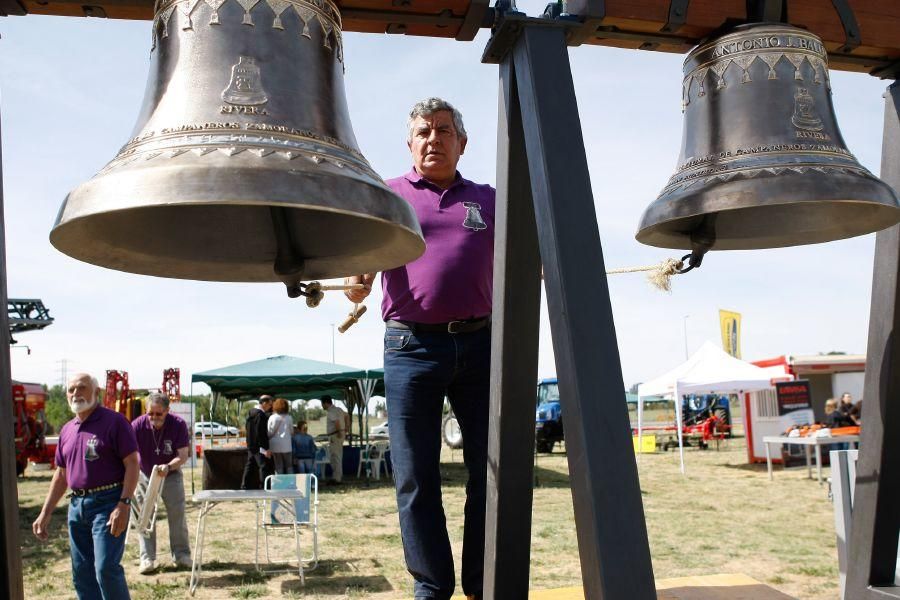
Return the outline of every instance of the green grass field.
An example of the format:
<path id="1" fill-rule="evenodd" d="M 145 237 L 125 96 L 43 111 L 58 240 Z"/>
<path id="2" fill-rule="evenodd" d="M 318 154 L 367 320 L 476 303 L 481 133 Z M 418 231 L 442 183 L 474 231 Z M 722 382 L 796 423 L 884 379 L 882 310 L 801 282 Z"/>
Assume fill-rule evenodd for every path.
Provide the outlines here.
<path id="1" fill-rule="evenodd" d="M 680 476 L 676 452 L 640 456 L 639 472 L 656 578 L 742 572 L 797 598 L 833 599 L 838 597 L 838 576 L 832 509 L 825 488 L 806 478 L 806 467 L 778 472 L 770 483 L 763 465 L 747 466 L 744 439 L 736 438 L 717 450 L 686 449 L 687 476 Z M 201 599 L 252 598 L 409 598 L 412 582 L 404 567 L 393 489 L 390 479 L 368 484 L 350 479 L 345 486 L 323 488 L 320 493 L 320 566 L 307 575 L 306 587 L 301 587 L 296 573 L 259 574 L 253 569 L 254 513 L 250 504 L 216 507 L 208 519 L 204 577 L 195 597 Z M 553 455 L 538 455 L 533 507 L 531 589 L 580 585 L 580 572 L 565 452 L 558 449 Z M 38 544 L 29 531 L 39 509 L 51 477 L 48 472 L 35 472 L 20 480 L 19 501 L 26 598 L 73 599 L 63 505 L 55 513 L 50 544 Z M 159 525 L 159 558 L 166 568 L 151 577 L 137 574 L 137 541 L 132 533 L 124 562 L 133 598 L 141 600 L 187 597 L 188 570 L 175 571 L 167 561 L 167 526 L 163 518 Z M 461 549 L 465 474 L 461 452 L 445 450 L 443 459 L 444 499 L 457 566 Z M 288 535 L 280 533 L 276 554 L 289 555 Z M 192 539 L 198 509 L 188 507 Z"/>

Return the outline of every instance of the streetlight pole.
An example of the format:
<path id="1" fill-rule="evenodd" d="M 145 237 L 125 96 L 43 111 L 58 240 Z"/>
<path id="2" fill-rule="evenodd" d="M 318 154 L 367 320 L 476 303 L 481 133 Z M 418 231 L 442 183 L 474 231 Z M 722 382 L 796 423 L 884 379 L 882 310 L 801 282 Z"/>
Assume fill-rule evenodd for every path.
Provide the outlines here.
<path id="1" fill-rule="evenodd" d="M 686 326 L 687 320 L 691 315 L 683 315 L 683 331 L 684 345 L 685 357 L 686 361 L 689 358 L 688 347 L 687 329 Z"/>

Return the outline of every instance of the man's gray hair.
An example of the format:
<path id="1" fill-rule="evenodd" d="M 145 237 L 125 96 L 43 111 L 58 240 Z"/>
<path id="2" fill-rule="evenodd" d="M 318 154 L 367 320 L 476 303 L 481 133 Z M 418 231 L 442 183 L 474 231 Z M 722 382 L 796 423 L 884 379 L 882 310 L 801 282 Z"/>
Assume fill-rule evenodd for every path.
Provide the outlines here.
<path id="1" fill-rule="evenodd" d="M 168 395 L 164 393 L 160 392 L 154 392 L 149 395 L 148 400 L 148 404 L 156 404 L 160 405 L 164 408 L 169 408 L 170 401 Z"/>
<path id="2" fill-rule="evenodd" d="M 417 117 L 426 117 L 440 111 L 450 111 L 454 126 L 459 137 L 467 137 L 461 113 L 448 102 L 440 98 L 434 97 L 430 97 L 415 104 L 411 110 L 409 116 L 407 123 L 408 131 L 408 140 L 412 141 L 412 127 L 413 123 Z"/>

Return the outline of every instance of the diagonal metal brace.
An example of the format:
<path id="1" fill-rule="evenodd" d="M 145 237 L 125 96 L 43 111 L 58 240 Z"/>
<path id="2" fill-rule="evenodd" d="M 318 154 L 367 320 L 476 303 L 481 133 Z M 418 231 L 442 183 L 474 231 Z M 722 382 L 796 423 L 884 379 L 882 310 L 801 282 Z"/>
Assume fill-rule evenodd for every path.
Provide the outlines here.
<path id="1" fill-rule="evenodd" d="M 681 29 L 687 20 L 687 16 L 690 0 L 671 0 L 668 13 L 667 21 L 660 30 L 661 32 L 674 33 Z"/>
<path id="2" fill-rule="evenodd" d="M 856 20 L 854 12 L 846 0 L 832 0 L 832 3 L 839 17 L 846 36 L 845 44 L 836 51 L 842 53 L 850 53 L 854 49 L 860 46 L 862 41 L 859 26 Z"/>

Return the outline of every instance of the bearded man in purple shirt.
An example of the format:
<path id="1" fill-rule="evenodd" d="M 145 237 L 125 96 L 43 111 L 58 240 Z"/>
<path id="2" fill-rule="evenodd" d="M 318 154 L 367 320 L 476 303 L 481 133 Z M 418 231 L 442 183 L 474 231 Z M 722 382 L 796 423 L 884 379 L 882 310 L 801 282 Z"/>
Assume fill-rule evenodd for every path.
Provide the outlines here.
<path id="1" fill-rule="evenodd" d="M 124 416 L 99 405 L 99 387 L 96 380 L 86 373 L 76 374 L 67 384 L 67 397 L 70 408 L 76 417 L 61 428 L 55 459 L 56 468 L 43 509 L 33 524 L 33 533 L 41 542 L 48 539 L 51 514 L 67 488 L 71 488 L 68 521 L 73 582 L 79 600 L 126 600 L 130 597 L 121 562 L 125 545 L 124 533 L 127 528 L 131 502 L 139 476 L 137 445 L 133 428 Z"/>
<path id="2" fill-rule="evenodd" d="M 423 256 L 407 265 L 383 272 L 384 365 L 389 431 L 402 538 L 407 566 L 415 581 L 415 599 L 448 600 L 456 587 L 453 560 L 441 498 L 440 477 L 441 424 L 444 398 L 448 397 L 464 436 L 464 460 L 468 471 L 461 576 L 463 590 L 469 599 L 482 599 L 487 441 L 488 424 L 495 191 L 490 186 L 476 184 L 461 177 L 456 167 L 468 141 L 460 113 L 443 99 L 430 98 L 416 104 L 410 113 L 408 141 L 414 167 L 407 175 L 385 182 L 412 205 L 420 222 L 427 247 Z M 359 303 L 368 295 L 375 273 L 348 278 L 346 283 L 364 283 L 367 289 L 346 291 L 349 300 Z"/>
<path id="3" fill-rule="evenodd" d="M 169 412 L 169 397 L 160 391 L 149 395 L 147 413 L 132 421 L 138 445 L 141 472 L 149 479 L 154 469 L 164 478 L 160 495 L 165 506 L 169 530 L 170 552 L 177 567 L 192 567 L 188 529 L 185 516 L 185 494 L 181 466 L 187 462 L 189 456 L 190 438 L 187 425 L 182 418 Z M 150 574 L 158 568 L 156 560 L 156 531 L 154 527 L 147 537 L 138 536 L 140 548 L 140 574 Z"/>

